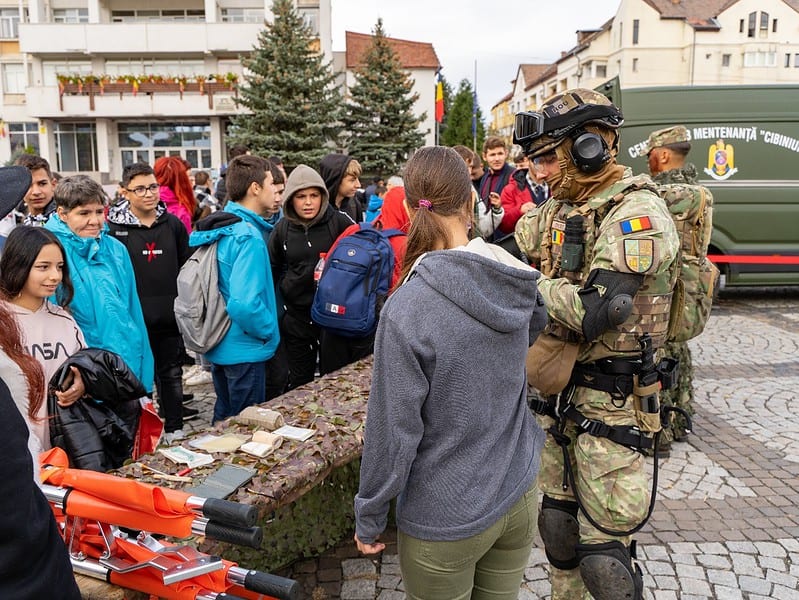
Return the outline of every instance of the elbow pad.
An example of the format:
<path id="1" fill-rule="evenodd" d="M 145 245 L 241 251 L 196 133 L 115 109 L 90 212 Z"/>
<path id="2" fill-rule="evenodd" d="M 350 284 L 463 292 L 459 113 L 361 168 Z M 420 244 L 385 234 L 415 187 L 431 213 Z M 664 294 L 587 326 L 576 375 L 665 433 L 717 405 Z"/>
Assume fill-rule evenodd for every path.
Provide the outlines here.
<path id="1" fill-rule="evenodd" d="M 585 309 L 585 315 L 582 322 L 582 330 L 586 341 L 591 342 L 610 329 L 616 327 L 628 319 L 633 310 L 633 298 L 643 284 L 644 276 L 640 274 L 624 273 L 602 269 L 595 269 L 590 272 L 583 289 L 577 292 Z"/>

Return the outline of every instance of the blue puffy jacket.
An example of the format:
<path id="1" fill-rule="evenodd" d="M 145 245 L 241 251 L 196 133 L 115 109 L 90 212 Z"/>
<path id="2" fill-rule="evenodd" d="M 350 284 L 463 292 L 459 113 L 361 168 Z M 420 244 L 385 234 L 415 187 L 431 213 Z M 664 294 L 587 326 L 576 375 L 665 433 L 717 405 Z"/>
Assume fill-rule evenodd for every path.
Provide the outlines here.
<path id="1" fill-rule="evenodd" d="M 273 357 L 279 342 L 275 294 L 266 242 L 273 228 L 261 217 L 232 200 L 219 212 L 207 217 L 208 222 L 216 222 L 218 226 L 201 230 L 203 220 L 198 223 L 198 230 L 193 232 L 188 240 L 191 248 L 218 242 L 217 249 L 219 289 L 226 303 L 226 309 L 233 323 L 222 341 L 205 355 L 212 364 L 229 365 L 265 361 Z M 241 219 L 234 222 L 221 220 L 225 211 Z"/>
<path id="2" fill-rule="evenodd" d="M 108 229 L 105 225 L 98 238 L 84 238 L 77 235 L 54 213 L 44 226 L 54 233 L 64 247 L 75 294 L 68 308 L 83 332 L 88 347 L 102 348 L 119 354 L 148 391 L 152 391 L 154 379 L 154 365 L 131 262 L 125 246 L 108 235 Z"/>

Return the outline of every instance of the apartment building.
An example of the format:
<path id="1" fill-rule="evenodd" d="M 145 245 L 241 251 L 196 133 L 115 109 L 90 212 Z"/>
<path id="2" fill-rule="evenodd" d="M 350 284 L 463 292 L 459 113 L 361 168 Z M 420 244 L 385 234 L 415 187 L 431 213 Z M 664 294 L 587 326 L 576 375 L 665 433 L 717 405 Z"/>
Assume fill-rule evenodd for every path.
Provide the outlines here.
<path id="1" fill-rule="evenodd" d="M 515 78 L 511 82 L 512 90 L 496 104 L 491 109 L 492 116 L 490 132 L 504 139 L 509 146 L 512 140 L 513 121 L 516 113 L 527 110 L 532 110 L 536 105 L 536 84 L 549 73 L 554 72 L 553 66 L 549 64 L 520 64 Z"/>
<path id="2" fill-rule="evenodd" d="M 225 160 L 224 132 L 231 116 L 239 110 L 234 102 L 235 84 L 243 76 L 239 57 L 252 51 L 265 19 L 272 20 L 271 0 L 171 0 L 167 3 L 154 0 L 25 0 L 0 2 L 0 162 L 5 162 L 20 148 L 30 147 L 50 161 L 54 169 L 62 173 L 85 172 L 108 184 L 119 179 L 123 165 L 136 159 L 151 162 L 163 155 L 181 155 L 196 168 L 217 169 Z M 319 50 L 332 62 L 331 0 L 295 0 L 297 8 L 318 37 Z"/>
<path id="3" fill-rule="evenodd" d="M 615 16 L 594 30 L 577 31 L 577 44 L 563 53 L 549 68 L 532 81 L 525 80 L 528 87 L 522 90 L 515 84 L 511 101 L 511 107 L 536 107 L 551 95 L 573 87 L 593 88 L 618 75 L 623 88 L 651 87 L 671 85 L 749 85 L 799 82 L 799 0 L 621 0 Z"/>

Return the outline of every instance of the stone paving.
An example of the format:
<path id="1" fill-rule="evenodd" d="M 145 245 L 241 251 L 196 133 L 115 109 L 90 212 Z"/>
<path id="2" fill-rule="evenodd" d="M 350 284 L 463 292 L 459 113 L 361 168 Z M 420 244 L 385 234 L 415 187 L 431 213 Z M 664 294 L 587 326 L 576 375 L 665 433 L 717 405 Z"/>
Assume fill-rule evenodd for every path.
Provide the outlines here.
<path id="1" fill-rule="evenodd" d="M 645 577 L 646 597 L 651 600 L 738 600 L 799 600 L 799 415 L 792 411 L 799 409 L 799 288 L 762 291 L 727 291 L 715 305 L 705 333 L 690 342 L 696 371 L 695 382 L 696 413 L 693 433 L 686 442 L 673 445 L 669 459 L 659 461 L 658 500 L 651 520 L 638 535 L 639 561 Z M 386 533 L 387 550 L 377 559 L 361 558 L 348 540 L 318 558 L 293 565 L 289 573 L 303 584 L 304 598 L 315 600 L 404 600 L 393 530 Z M 549 598 L 548 567 L 540 540 L 531 555 L 518 598 L 522 599 Z M 193 389 L 206 417 L 187 423 L 188 430 L 207 426 L 214 392 L 206 387 Z"/>

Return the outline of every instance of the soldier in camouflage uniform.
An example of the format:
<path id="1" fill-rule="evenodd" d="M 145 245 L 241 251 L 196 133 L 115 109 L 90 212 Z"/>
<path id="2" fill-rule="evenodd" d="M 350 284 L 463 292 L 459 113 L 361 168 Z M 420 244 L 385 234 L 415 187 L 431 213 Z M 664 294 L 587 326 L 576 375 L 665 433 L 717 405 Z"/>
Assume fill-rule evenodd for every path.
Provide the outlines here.
<path id="1" fill-rule="evenodd" d="M 648 514 L 650 483 L 644 471 L 643 449 L 651 447 L 653 434 L 660 429 L 656 381 L 652 382 L 651 354 L 642 354 L 642 342 L 659 349 L 666 337 L 678 244 L 674 223 L 648 175 L 633 177 L 631 170 L 616 163 L 622 114 L 606 97 L 589 89 L 575 89 L 546 100 L 539 113 L 517 114 L 513 139 L 544 174 L 553 197 L 517 222 L 515 237 L 520 250 L 541 269 L 540 289 L 547 306 L 549 324 L 527 356 L 531 382 L 541 393 L 533 406 L 548 434 L 538 481 L 544 495 L 538 526 L 551 563 L 552 600 L 643 598 L 641 568 L 633 564 L 632 531 Z M 553 373 L 534 371 L 553 356 L 568 357 L 570 347 L 577 360 L 565 361 L 567 382 L 552 387 Z M 571 474 L 564 467 L 564 457 L 568 458 Z"/>
<path id="2" fill-rule="evenodd" d="M 670 186 L 679 185 L 698 186 L 698 175 L 695 165 L 685 162 L 690 146 L 688 130 L 682 124 L 656 131 L 650 134 L 646 144 L 646 149 L 649 171 L 663 196 Z M 690 350 L 686 342 L 669 341 L 664 346 L 662 351 L 665 356 L 670 356 L 679 360 L 679 376 L 676 388 L 661 391 L 660 398 L 662 404 L 669 406 L 677 406 L 693 416 L 693 370 Z M 681 441 L 687 436 L 686 420 L 680 413 L 672 412 L 670 418 L 670 426 L 664 430 L 661 439 L 661 447 L 666 454 L 672 440 Z"/>

